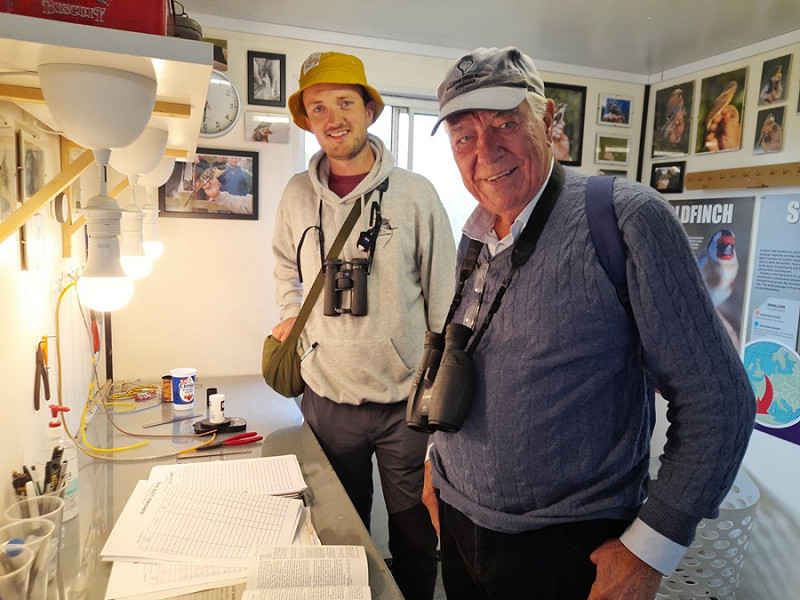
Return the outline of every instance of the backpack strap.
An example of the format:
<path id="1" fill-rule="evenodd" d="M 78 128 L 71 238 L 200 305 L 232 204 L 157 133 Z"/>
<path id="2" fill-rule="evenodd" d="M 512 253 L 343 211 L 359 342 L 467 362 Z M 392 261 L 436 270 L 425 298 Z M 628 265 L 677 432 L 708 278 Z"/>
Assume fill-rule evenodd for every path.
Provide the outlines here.
<path id="1" fill-rule="evenodd" d="M 586 207 L 589 226 L 592 240 L 600 262 L 616 290 L 618 298 L 633 322 L 633 315 L 630 303 L 627 284 L 625 248 L 621 233 L 618 226 L 613 206 L 613 194 L 614 176 L 590 176 L 587 183 Z"/>

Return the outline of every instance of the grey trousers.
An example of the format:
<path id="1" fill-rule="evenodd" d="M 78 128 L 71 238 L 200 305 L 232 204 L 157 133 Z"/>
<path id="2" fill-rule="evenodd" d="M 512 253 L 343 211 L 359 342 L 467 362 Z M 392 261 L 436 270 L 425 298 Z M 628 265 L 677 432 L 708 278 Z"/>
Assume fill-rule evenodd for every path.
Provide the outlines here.
<path id="1" fill-rule="evenodd" d="M 437 572 L 437 538 L 428 513 L 421 501 L 425 454 L 428 436 L 410 429 L 405 424 L 406 403 L 383 404 L 367 403 L 357 406 L 337 403 L 316 393 L 306 386 L 301 405 L 301 410 L 368 530 L 373 498 L 372 457 L 375 453 L 389 521 L 389 549 L 392 555 L 392 573 L 406 600 L 431 600 Z"/>

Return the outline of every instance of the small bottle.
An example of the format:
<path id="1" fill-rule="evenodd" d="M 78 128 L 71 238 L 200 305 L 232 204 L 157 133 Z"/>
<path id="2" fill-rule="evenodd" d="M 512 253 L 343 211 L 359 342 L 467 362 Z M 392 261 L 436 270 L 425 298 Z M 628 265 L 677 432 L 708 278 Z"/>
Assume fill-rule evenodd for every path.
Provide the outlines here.
<path id="1" fill-rule="evenodd" d="M 56 471 L 55 467 L 51 467 L 50 472 L 53 477 L 51 487 L 64 485 L 64 503 L 63 519 L 68 520 L 76 516 L 79 511 L 78 493 L 79 489 L 78 468 L 78 452 L 76 447 L 64 430 L 59 413 L 69 411 L 68 407 L 53 405 L 49 405 L 52 417 L 48 424 L 47 434 L 42 452 L 39 458 L 37 469 L 41 468 L 43 473 L 47 473 L 47 464 L 55 457 L 60 457 L 61 468 Z M 45 480 L 43 486 L 47 486 L 49 482 Z M 48 492 L 43 487 L 43 492 Z"/>

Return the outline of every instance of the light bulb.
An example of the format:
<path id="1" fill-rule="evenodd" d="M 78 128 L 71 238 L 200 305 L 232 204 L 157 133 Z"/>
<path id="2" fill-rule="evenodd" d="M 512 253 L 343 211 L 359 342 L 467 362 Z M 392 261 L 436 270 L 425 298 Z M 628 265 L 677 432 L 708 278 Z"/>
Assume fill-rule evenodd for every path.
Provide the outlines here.
<path id="1" fill-rule="evenodd" d="M 147 276 L 152 269 L 152 259 L 146 255 L 143 245 L 143 238 L 142 227 L 145 216 L 142 210 L 131 203 L 122 210 L 121 227 L 121 265 L 127 276 L 134 280 L 138 280 Z"/>
<path id="2" fill-rule="evenodd" d="M 158 239 L 157 224 L 157 218 L 158 210 L 153 204 L 148 204 L 141 209 L 144 214 L 143 233 L 143 245 L 145 254 L 152 260 L 156 260 L 162 256 L 164 248 L 163 243 Z"/>
<path id="3" fill-rule="evenodd" d="M 95 310 L 106 312 L 120 308 L 129 302 L 133 293 L 133 282 L 125 275 L 120 262 L 120 246 L 121 210 L 117 202 L 106 194 L 105 166 L 101 166 L 100 193 L 89 199 L 83 211 L 87 219 L 88 247 L 88 258 L 83 272 L 77 284 L 79 298 L 84 305 Z M 102 151 L 95 154 L 102 156 Z"/>

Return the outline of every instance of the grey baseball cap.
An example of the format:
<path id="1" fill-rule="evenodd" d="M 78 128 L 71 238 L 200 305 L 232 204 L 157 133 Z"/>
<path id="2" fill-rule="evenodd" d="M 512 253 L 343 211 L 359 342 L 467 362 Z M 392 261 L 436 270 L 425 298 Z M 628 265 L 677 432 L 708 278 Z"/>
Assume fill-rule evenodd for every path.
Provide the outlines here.
<path id="1" fill-rule="evenodd" d="M 500 48 L 479 48 L 461 57 L 448 72 L 438 89 L 439 109 L 439 117 L 430 135 L 435 133 L 443 120 L 456 113 L 477 110 L 509 110 L 519 105 L 525 98 L 527 92 L 532 91 L 544 97 L 544 84 L 531 58 L 514 47 Z"/>

